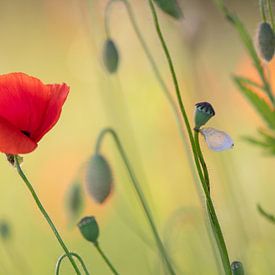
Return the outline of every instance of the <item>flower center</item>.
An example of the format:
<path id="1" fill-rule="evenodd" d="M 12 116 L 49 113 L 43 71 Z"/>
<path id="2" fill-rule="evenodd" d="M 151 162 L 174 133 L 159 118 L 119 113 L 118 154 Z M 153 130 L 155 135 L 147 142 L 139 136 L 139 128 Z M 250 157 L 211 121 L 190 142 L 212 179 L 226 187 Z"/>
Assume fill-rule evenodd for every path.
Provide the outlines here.
<path id="1" fill-rule="evenodd" d="M 25 136 L 30 137 L 31 134 L 29 134 L 31 133 L 25 130 L 21 130 L 21 131 Z"/>

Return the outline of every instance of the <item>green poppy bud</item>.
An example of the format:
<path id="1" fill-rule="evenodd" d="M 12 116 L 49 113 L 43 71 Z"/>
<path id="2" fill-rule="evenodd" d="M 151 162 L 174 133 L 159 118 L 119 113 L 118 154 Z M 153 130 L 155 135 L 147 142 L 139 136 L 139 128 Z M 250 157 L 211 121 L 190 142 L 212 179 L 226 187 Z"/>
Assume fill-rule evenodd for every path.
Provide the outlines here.
<path id="1" fill-rule="evenodd" d="M 10 226 L 6 221 L 2 220 L 1 222 L 0 220 L 0 236 L 2 239 L 3 240 L 8 240 L 10 237 L 11 233 Z"/>
<path id="2" fill-rule="evenodd" d="M 104 202 L 109 196 L 112 190 L 113 185 L 112 174 L 111 169 L 107 161 L 103 156 L 99 154 L 95 154 L 89 161 L 88 163 L 86 177 L 86 184 L 88 191 L 91 196 L 96 202 L 100 204 Z"/>
<path id="3" fill-rule="evenodd" d="M 83 200 L 83 196 L 81 188 L 81 186 L 77 181 L 70 186 L 67 194 L 65 204 L 66 204 L 66 208 L 68 212 L 70 219 L 74 219 L 78 217 L 80 214 L 83 208 L 84 204 Z"/>
<path id="4" fill-rule="evenodd" d="M 106 68 L 109 73 L 115 73 L 117 70 L 119 63 L 119 53 L 115 44 L 111 39 L 107 39 L 105 42 L 103 52 L 103 61 Z"/>
<path id="5" fill-rule="evenodd" d="M 205 125 L 209 119 L 215 115 L 215 112 L 211 104 L 207 102 L 203 102 L 195 104 L 196 109 L 195 110 L 195 129 L 198 130 L 199 130 L 201 126 Z"/>
<path id="6" fill-rule="evenodd" d="M 82 235 L 86 240 L 95 244 L 97 243 L 97 240 L 99 236 L 99 228 L 97 223 L 94 217 L 92 216 L 88 216 L 90 217 L 85 217 L 78 223 L 78 227 Z"/>
<path id="7" fill-rule="evenodd" d="M 235 275 L 244 275 L 244 271 L 242 263 L 238 261 L 233 261 L 235 262 L 232 262 L 231 266 L 232 274 Z"/>
<path id="8" fill-rule="evenodd" d="M 264 22 L 260 24 L 258 30 L 258 45 L 260 54 L 263 59 L 268 62 L 273 58 L 275 46 L 275 40 L 274 33 L 269 23 L 265 22 Z"/>
<path id="9" fill-rule="evenodd" d="M 157 5 L 158 5 L 160 9 L 169 15 L 176 19 L 181 19 L 183 16 L 183 14 L 177 1 L 178 0 L 154 0 Z"/>

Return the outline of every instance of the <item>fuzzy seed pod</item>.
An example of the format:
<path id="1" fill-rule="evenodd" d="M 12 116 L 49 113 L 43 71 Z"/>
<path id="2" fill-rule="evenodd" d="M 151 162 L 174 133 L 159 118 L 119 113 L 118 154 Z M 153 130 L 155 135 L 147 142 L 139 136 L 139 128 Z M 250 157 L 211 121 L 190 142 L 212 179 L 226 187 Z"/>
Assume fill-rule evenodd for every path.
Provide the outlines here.
<path id="1" fill-rule="evenodd" d="M 112 190 L 113 185 L 112 182 L 112 174 L 111 169 L 107 161 L 103 156 L 99 154 L 95 154 L 89 161 L 88 163 L 86 177 L 86 184 L 88 191 L 91 196 L 96 202 L 100 204 L 104 202 L 109 196 Z"/>
<path id="2" fill-rule="evenodd" d="M 103 61 L 106 68 L 109 73 L 114 73 L 117 71 L 119 63 L 119 53 L 115 44 L 112 39 L 107 39 L 105 42 L 103 52 Z"/>
<path id="3" fill-rule="evenodd" d="M 259 52 L 261 56 L 265 61 L 269 62 L 273 58 L 275 47 L 275 40 L 274 33 L 269 23 L 265 22 L 264 22 L 260 24 L 258 30 L 258 38 L 257 36 Z"/>
<path id="4" fill-rule="evenodd" d="M 82 235 L 86 240 L 95 244 L 97 243 L 97 240 L 99 236 L 99 228 L 96 220 L 95 217 L 91 216 L 87 217 L 85 217 L 78 223 L 78 227 Z"/>
<path id="5" fill-rule="evenodd" d="M 237 261 L 233 261 L 235 262 L 232 262 L 231 266 L 232 274 L 235 275 L 244 275 L 244 270 L 241 262 Z"/>
<path id="6" fill-rule="evenodd" d="M 196 130 L 200 129 L 201 126 L 205 125 L 208 120 L 213 116 L 215 115 L 215 112 L 211 104 L 207 102 L 203 102 L 195 104 L 196 109 L 195 110 L 195 128 Z"/>
<path id="7" fill-rule="evenodd" d="M 155 2 L 159 7 L 163 11 L 167 14 L 171 16 L 176 19 L 181 19 L 183 16 L 183 14 L 177 1 L 178 0 L 154 0 Z"/>
<path id="8" fill-rule="evenodd" d="M 69 216 L 69 218 L 74 220 L 75 219 L 79 216 L 83 208 L 84 203 L 83 200 L 83 196 L 81 188 L 81 186 L 78 182 L 74 182 L 70 187 L 68 191 L 65 203 L 66 203 L 66 208 L 68 212 Z"/>

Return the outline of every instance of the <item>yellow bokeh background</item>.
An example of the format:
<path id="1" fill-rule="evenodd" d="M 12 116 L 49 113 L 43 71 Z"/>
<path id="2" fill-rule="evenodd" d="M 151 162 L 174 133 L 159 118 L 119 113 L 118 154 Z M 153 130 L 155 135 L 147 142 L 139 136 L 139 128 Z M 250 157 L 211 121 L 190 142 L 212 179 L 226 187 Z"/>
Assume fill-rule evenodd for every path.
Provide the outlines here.
<path id="1" fill-rule="evenodd" d="M 118 2 L 113 5 L 109 20 L 112 38 L 117 44 L 120 55 L 119 72 L 110 76 L 105 70 L 102 63 L 102 49 L 106 36 L 104 29 L 104 11 L 107 1 L 61 0 L 0 1 L 0 73 L 21 71 L 39 78 L 46 83 L 67 83 L 71 90 L 58 123 L 41 141 L 36 151 L 24 157 L 23 168 L 68 246 L 82 256 L 92 274 L 102 275 L 111 274 L 91 244 L 82 239 L 76 227 L 68 227 L 68 218 L 64 204 L 66 193 L 70 185 L 79 175 L 79 171 L 93 153 L 97 136 L 102 128 L 110 126 L 116 129 L 137 175 L 150 202 L 159 230 L 180 274 L 219 274 L 205 225 L 204 216 L 187 158 L 179 136 L 174 116 L 158 83 L 134 32 L 123 4 Z M 177 22 L 158 9 L 161 25 L 174 61 L 184 103 L 189 117 L 192 122 L 195 102 L 208 101 L 215 107 L 216 115 L 208 124 L 230 134 L 236 143 L 233 150 L 220 153 L 210 152 L 202 141 L 202 146 L 210 171 L 212 196 L 226 241 L 231 261 L 241 260 L 248 274 L 271 274 L 275 267 L 274 256 L 275 226 L 270 224 L 257 213 L 256 205 L 259 201 L 266 209 L 274 210 L 274 200 L 275 190 L 273 173 L 274 159 L 241 139 L 246 135 L 256 135 L 256 129 L 264 125 L 256 113 L 238 91 L 231 79 L 232 74 L 237 73 L 255 78 L 255 73 L 236 32 L 226 21 L 210 1 L 180 1 L 184 12 L 185 20 Z M 95 215 L 100 225 L 100 244 L 122 275 L 162 274 L 163 270 L 152 236 L 132 188 L 130 180 L 113 141 L 108 137 L 103 144 L 102 151 L 111 165 L 114 177 L 114 190 L 109 200 L 100 207 L 85 193 L 85 209 L 81 215 Z M 12 239 L 0 245 L 0 274 L 30 274 L 43 275 L 54 274 L 55 261 L 63 252 L 21 180 L 3 154 L 0 159 L 0 219 L 8 220 L 12 229 Z M 131 0 L 131 4 L 144 37 L 173 96 L 174 88 L 166 60 L 154 28 L 147 1 Z M 260 19 L 256 1 L 231 1 L 230 7 L 236 11 L 245 23 L 252 36 Z M 62 274 L 74 274 L 70 264 L 64 262 Z M 271 63 L 271 76 L 274 71 Z"/>

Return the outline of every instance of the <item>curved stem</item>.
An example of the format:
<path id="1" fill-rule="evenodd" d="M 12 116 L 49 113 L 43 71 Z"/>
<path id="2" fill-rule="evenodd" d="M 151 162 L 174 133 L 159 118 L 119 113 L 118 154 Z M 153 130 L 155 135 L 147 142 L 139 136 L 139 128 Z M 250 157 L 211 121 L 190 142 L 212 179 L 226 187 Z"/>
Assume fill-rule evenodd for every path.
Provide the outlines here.
<path id="1" fill-rule="evenodd" d="M 94 245 L 99 253 L 101 255 L 105 262 L 111 270 L 115 275 L 119 275 L 119 274 L 111 263 L 110 261 L 104 252 L 103 252 L 98 243 L 95 243 Z"/>
<path id="2" fill-rule="evenodd" d="M 275 29 L 274 18 L 272 8 L 271 0 L 268 0 L 268 8 L 270 17 L 271 25 L 274 32 Z"/>
<path id="3" fill-rule="evenodd" d="M 159 23 L 157 14 L 152 0 L 148 0 L 149 5 L 152 13 L 156 30 L 158 35 L 166 57 L 168 62 L 176 92 L 179 105 L 187 130 L 189 137 L 193 153 L 194 158 L 199 176 L 200 177 L 207 204 L 207 208 L 209 212 L 211 218 L 211 222 L 214 235 L 218 236 L 220 238 L 216 238 L 217 245 L 219 249 L 221 258 L 223 263 L 224 270 L 226 274 L 231 274 L 231 269 L 227 251 L 220 226 L 215 211 L 214 206 L 212 202 L 205 178 L 200 165 L 200 161 L 198 155 L 199 155 L 197 151 L 195 142 L 190 125 L 184 106 L 181 96 L 179 87 L 174 67 L 169 51 L 161 31 Z"/>
<path id="4" fill-rule="evenodd" d="M 69 252 L 70 254 L 71 255 L 78 259 L 78 260 L 80 263 L 86 275 L 90 275 L 88 270 L 83 260 L 82 259 L 78 254 L 73 252 Z M 61 274 L 60 273 L 61 264 L 64 258 L 65 258 L 69 256 L 66 254 L 64 254 L 60 256 L 56 264 L 55 274 L 57 275 Z"/>
<path id="5" fill-rule="evenodd" d="M 262 20 L 264 21 L 262 22 L 266 22 L 267 21 L 265 11 L 265 0 L 259 0 L 259 8 Z"/>
<path id="6" fill-rule="evenodd" d="M 61 237 L 59 233 L 51 219 L 40 201 L 34 189 L 21 168 L 19 162 L 18 157 L 16 154 L 14 157 L 14 163 L 18 173 L 26 185 L 37 205 L 40 211 L 50 226 L 58 241 L 68 257 L 75 271 L 78 275 L 82 275 L 81 274 L 77 265 L 71 255 L 69 251 Z"/>
<path id="7" fill-rule="evenodd" d="M 104 20 L 106 36 L 110 38 L 110 20 L 109 22 L 111 6 L 115 2 L 122 2 L 125 6 L 128 13 L 129 19 L 144 52 L 151 66 L 157 80 L 163 92 L 165 97 L 169 104 L 172 110 L 175 117 L 180 137 L 186 153 L 187 159 L 189 163 L 193 178 L 196 185 L 198 195 L 202 206 L 204 205 L 204 200 L 201 193 L 200 179 L 198 177 L 195 166 L 193 160 L 192 153 L 188 145 L 188 137 L 185 132 L 179 111 L 177 105 L 170 92 L 158 68 L 158 66 L 144 38 L 143 38 L 141 30 L 138 26 L 136 18 L 134 14 L 130 3 L 126 0 L 110 0 L 105 8 L 105 15 Z M 208 228 L 208 225 L 206 225 L 209 235 L 211 235 Z M 216 252 L 213 248 L 214 256 Z M 210 236 L 210 240 L 212 244 L 212 239 Z M 215 255 L 215 260 L 217 258 Z"/>
<path id="8" fill-rule="evenodd" d="M 105 9 L 105 18 L 104 16 L 105 31 L 108 38 L 110 34 L 109 16 L 111 7 L 114 2 L 121 2 L 125 5 L 130 21 L 138 39 L 151 66 L 157 80 L 163 91 L 165 96 L 171 107 L 174 113 L 179 130 L 181 138 L 184 144 L 186 144 L 187 138 L 181 123 L 180 116 L 177 109 L 177 106 L 170 93 L 169 90 L 162 77 L 157 64 L 153 57 L 153 56 L 138 26 L 137 21 L 133 12 L 132 8 L 130 4 L 127 0 L 110 0 L 107 5 Z M 186 150 L 188 151 L 188 147 Z"/>
<path id="9" fill-rule="evenodd" d="M 156 226 L 149 206 L 141 187 L 135 174 L 131 166 L 125 151 L 116 133 L 112 128 L 106 128 L 101 131 L 97 140 L 95 151 L 99 154 L 100 147 L 104 137 L 108 132 L 112 136 L 114 140 L 121 157 L 125 165 L 130 177 L 137 195 L 144 211 L 151 229 L 157 245 L 159 251 L 161 255 L 165 262 L 170 274 L 176 274 L 171 264 L 168 256 L 160 237 Z"/>

